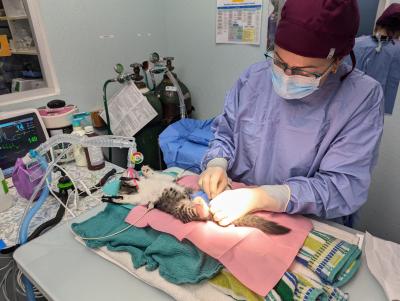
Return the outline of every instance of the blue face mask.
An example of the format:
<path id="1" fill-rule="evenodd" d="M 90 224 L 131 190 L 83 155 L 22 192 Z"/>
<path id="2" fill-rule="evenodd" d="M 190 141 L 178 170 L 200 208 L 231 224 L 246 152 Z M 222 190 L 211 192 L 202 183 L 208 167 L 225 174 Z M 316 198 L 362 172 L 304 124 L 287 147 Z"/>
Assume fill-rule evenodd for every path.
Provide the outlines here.
<path id="1" fill-rule="evenodd" d="M 285 99 L 301 99 L 309 95 L 318 90 L 320 83 L 320 78 L 309 77 L 296 75 L 290 75 L 285 74 L 283 70 L 275 65 L 272 65 L 271 71 L 272 73 L 272 81 L 275 92 L 281 97 Z"/>

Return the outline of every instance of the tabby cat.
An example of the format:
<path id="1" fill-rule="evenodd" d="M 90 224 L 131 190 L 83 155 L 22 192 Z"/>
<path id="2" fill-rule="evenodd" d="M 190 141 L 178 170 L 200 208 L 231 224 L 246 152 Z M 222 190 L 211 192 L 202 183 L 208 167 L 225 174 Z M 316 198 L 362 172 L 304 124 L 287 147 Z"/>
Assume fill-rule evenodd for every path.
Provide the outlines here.
<path id="1" fill-rule="evenodd" d="M 191 199 L 192 190 L 181 186 L 175 183 L 175 177 L 164 173 L 155 172 L 149 166 L 142 166 L 142 175 L 139 179 L 139 186 L 137 194 L 123 195 L 123 199 L 116 199 L 115 202 L 122 203 L 127 203 L 137 205 L 147 205 L 148 209 L 156 208 L 162 211 L 170 214 L 184 223 L 195 221 L 203 221 L 212 220 L 212 216 L 208 209 L 208 205 L 200 198 Z M 248 214 L 231 222 L 236 226 L 241 226 L 257 228 L 267 234 L 281 235 L 290 232 L 290 229 L 271 221 L 266 220 L 256 215 Z"/>

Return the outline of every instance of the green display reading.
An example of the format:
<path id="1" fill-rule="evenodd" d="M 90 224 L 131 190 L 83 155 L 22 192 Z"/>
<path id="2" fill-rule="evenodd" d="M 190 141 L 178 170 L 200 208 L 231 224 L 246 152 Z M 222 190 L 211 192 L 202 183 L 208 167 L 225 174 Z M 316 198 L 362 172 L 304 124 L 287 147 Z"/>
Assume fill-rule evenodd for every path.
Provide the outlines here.
<path id="1" fill-rule="evenodd" d="M 29 137 L 28 140 L 30 144 L 32 144 L 38 141 L 38 137 L 36 136 L 31 136 L 33 137 Z"/>

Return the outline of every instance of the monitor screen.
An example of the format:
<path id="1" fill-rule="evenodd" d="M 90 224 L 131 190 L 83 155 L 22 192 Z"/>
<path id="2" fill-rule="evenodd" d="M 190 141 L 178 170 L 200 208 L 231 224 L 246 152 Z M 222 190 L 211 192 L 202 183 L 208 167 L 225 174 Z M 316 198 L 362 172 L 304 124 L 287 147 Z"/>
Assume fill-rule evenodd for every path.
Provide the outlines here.
<path id="1" fill-rule="evenodd" d="M 5 176 L 11 175 L 17 158 L 24 157 L 29 151 L 29 150 L 37 148 L 40 144 L 46 141 L 46 137 L 38 117 L 35 113 L 28 113 L 26 114 L 0 120 L 0 168 L 2 169 Z"/>

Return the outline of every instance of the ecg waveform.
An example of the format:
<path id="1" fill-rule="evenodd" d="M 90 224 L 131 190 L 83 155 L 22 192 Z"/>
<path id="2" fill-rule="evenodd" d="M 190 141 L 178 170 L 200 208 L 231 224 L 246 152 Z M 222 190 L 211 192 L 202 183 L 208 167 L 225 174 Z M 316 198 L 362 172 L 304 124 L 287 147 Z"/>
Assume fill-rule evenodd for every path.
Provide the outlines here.
<path id="1" fill-rule="evenodd" d="M 7 126 L 9 127 L 0 128 L 0 143 L 4 143 L 17 141 L 36 132 L 34 123 L 31 120 L 30 122 L 22 123 L 17 123 L 13 125 Z"/>
<path id="2" fill-rule="evenodd" d="M 27 119 L 16 122 L 12 122 L 1 125 L 0 130 L 0 150 L 9 151 L 18 151 L 20 147 L 22 141 L 26 141 L 30 143 L 36 142 L 37 140 L 35 125 L 32 118 Z"/>

